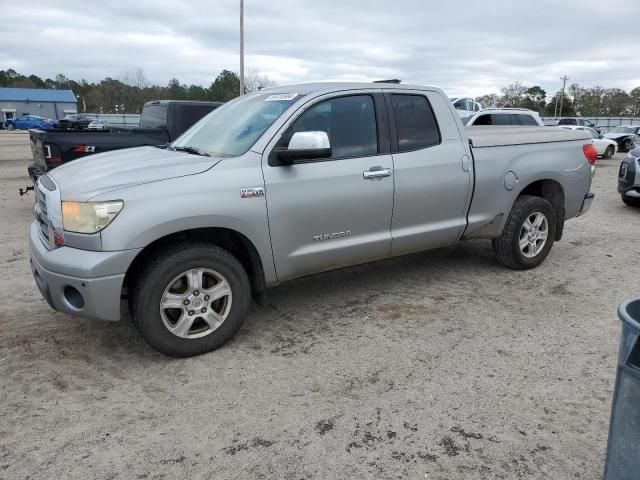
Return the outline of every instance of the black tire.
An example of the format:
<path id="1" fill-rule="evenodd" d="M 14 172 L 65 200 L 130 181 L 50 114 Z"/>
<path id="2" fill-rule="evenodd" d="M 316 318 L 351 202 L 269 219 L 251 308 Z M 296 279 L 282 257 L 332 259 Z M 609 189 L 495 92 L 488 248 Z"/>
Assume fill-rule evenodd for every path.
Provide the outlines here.
<path id="1" fill-rule="evenodd" d="M 614 147 L 612 146 L 608 146 L 605 151 L 603 155 L 603 158 L 606 159 L 611 159 L 614 154 Z"/>
<path id="2" fill-rule="evenodd" d="M 166 355 L 174 357 L 188 357 L 202 354 L 221 347 L 237 333 L 246 318 L 250 303 L 251 293 L 249 281 L 246 272 L 238 260 L 228 252 L 214 245 L 202 242 L 191 242 L 176 245 L 162 250 L 147 261 L 133 283 L 133 289 L 130 302 L 130 309 L 134 323 L 147 343 L 153 348 Z M 194 268 L 202 268 L 214 270 L 222 275 L 230 285 L 232 294 L 231 306 L 225 321 L 217 328 L 202 338 L 182 338 L 171 333 L 164 323 L 160 314 L 160 301 L 164 291 L 172 280 L 184 272 Z"/>
<path id="3" fill-rule="evenodd" d="M 630 139 L 626 139 L 623 145 L 623 150 L 629 152 L 627 151 L 631 151 L 634 147 L 634 142 Z"/>
<path id="4" fill-rule="evenodd" d="M 640 206 L 640 198 L 630 197 L 623 194 L 621 196 L 622 200 L 626 205 L 636 207 Z"/>
<path id="5" fill-rule="evenodd" d="M 10 132 L 11 131 L 15 129 L 15 125 L 13 123 L 9 123 L 7 126 L 7 128 Z"/>
<path id="6" fill-rule="evenodd" d="M 554 242 L 556 230 L 556 217 L 553 208 L 549 202 L 541 197 L 522 195 L 516 199 L 509 215 L 502 234 L 492 241 L 493 251 L 498 262 L 507 267 L 514 269 L 522 270 L 534 268 L 541 264 L 547 256 Z M 526 257 L 519 247 L 520 233 L 526 220 L 537 211 L 545 215 L 548 224 L 546 242 L 541 250 L 533 257 Z"/>

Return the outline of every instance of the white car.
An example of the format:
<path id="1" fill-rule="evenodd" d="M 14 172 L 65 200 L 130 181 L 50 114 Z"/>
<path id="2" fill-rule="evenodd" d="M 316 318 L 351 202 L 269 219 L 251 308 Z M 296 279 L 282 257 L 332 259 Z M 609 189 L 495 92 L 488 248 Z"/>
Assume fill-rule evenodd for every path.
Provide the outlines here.
<path id="1" fill-rule="evenodd" d="M 593 140 L 593 143 L 597 150 L 598 155 L 605 159 L 611 158 L 617 151 L 617 141 L 606 138 L 592 128 L 584 126 L 573 126 L 564 125 L 559 127 L 559 128 L 571 130 L 585 131 L 590 134 Z"/>
<path id="2" fill-rule="evenodd" d="M 88 124 L 87 128 L 90 130 L 102 130 L 107 129 L 107 125 L 104 121 L 98 120 L 93 120 L 92 122 Z"/>
<path id="3" fill-rule="evenodd" d="M 544 125 L 538 113 L 532 110 L 516 108 L 487 108 L 466 117 L 461 118 L 462 122 L 467 126 L 493 125 L 508 126 L 544 126 Z"/>
<path id="4" fill-rule="evenodd" d="M 460 117 L 466 117 L 473 114 L 473 113 L 482 109 L 482 105 L 474 100 L 473 98 L 465 97 L 456 97 L 452 98 L 449 98 Z"/>

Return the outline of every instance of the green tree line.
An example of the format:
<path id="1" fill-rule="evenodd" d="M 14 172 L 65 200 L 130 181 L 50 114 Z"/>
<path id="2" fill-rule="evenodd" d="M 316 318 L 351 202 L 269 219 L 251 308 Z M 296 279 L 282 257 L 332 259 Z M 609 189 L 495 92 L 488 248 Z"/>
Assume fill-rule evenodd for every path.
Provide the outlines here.
<path id="1" fill-rule="evenodd" d="M 620 88 L 583 87 L 575 83 L 569 86 L 564 93 L 558 91 L 547 102 L 547 92 L 539 86 L 530 87 L 517 82 L 501 89 L 501 94 L 490 94 L 477 97 L 476 101 L 482 104 L 484 108 L 500 107 L 526 108 L 536 111 L 543 116 L 551 117 L 558 114 L 562 103 L 562 116 L 611 117 L 627 116 L 632 117 L 640 117 L 640 87 L 636 87 L 628 92 Z"/>
<path id="2" fill-rule="evenodd" d="M 208 87 L 194 84 L 189 85 L 181 83 L 177 78 L 173 78 L 164 86 L 150 84 L 141 69 L 124 73 L 118 78 L 108 77 L 98 82 L 89 82 L 84 79 L 77 81 L 60 74 L 53 79 L 43 79 L 36 75 L 23 75 L 12 69 L 0 70 L 0 87 L 71 89 L 78 100 L 78 111 L 99 113 L 140 113 L 146 101 L 168 99 L 177 100 L 228 101 L 238 96 L 240 88 L 238 75 L 233 71 L 223 70 Z M 272 80 L 254 70 L 249 70 L 245 76 L 245 91 L 249 92 L 275 85 Z"/>

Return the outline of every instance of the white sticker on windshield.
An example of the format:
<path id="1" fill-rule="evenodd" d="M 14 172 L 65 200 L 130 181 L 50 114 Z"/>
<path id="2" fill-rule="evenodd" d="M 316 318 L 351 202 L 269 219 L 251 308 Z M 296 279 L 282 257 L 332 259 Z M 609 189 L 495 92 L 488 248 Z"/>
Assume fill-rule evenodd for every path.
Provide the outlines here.
<path id="1" fill-rule="evenodd" d="M 287 93 L 283 94 L 275 94 L 271 95 L 264 100 L 265 102 L 270 101 L 289 101 L 294 99 L 298 94 L 296 93 Z"/>

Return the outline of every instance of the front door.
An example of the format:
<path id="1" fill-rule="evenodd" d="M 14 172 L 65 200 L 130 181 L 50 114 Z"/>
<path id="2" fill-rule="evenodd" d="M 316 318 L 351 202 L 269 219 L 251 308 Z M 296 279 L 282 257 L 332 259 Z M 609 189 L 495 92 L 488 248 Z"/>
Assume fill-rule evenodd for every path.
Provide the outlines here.
<path id="1" fill-rule="evenodd" d="M 325 96 L 306 105 L 301 113 L 285 124 L 281 132 L 267 149 L 263 161 L 263 168 L 271 239 L 278 280 L 282 281 L 299 276 L 381 258 L 388 256 L 391 244 L 390 230 L 393 204 L 393 164 L 389 151 L 384 100 L 381 94 L 373 92 L 334 96 Z M 328 134 L 332 151 L 331 158 L 300 161 L 293 165 L 281 165 L 273 153 L 274 148 L 287 145 L 292 134 L 300 131 L 323 131 Z"/>
<path id="2" fill-rule="evenodd" d="M 441 94 L 434 92 L 395 90 L 385 94 L 394 120 L 391 121 L 395 190 L 392 230 L 392 255 L 398 255 L 442 246 L 459 240 L 466 225 L 466 215 L 471 197 L 472 176 L 473 172 L 471 160 L 462 142 L 457 118 Z"/>

